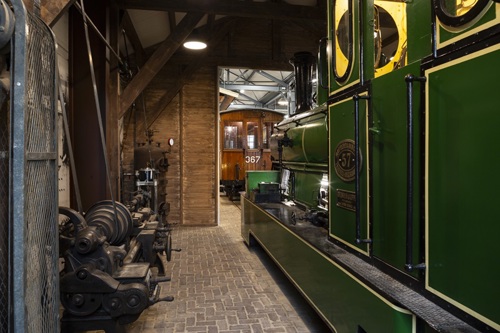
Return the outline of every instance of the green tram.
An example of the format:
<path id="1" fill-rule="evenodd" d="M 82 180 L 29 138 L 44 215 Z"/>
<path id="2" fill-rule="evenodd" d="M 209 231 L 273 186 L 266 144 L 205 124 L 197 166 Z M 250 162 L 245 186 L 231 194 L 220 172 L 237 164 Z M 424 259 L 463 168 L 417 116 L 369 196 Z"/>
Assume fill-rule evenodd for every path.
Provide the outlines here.
<path id="1" fill-rule="evenodd" d="M 258 243 L 262 246 L 331 328 L 336 333 L 475 332 L 500 332 L 500 252 L 497 242 L 500 232 L 500 221 L 496 209 L 499 203 L 500 169 L 500 103 L 496 99 L 500 74 L 500 3 L 492 0 L 439 0 L 425 1 L 329 0 L 327 37 L 320 42 L 317 75 L 324 90 L 318 92 L 320 107 L 299 111 L 278 125 L 271 149 L 280 171 L 254 173 L 247 172 L 247 193 L 242 198 L 242 236 L 249 245 Z"/>

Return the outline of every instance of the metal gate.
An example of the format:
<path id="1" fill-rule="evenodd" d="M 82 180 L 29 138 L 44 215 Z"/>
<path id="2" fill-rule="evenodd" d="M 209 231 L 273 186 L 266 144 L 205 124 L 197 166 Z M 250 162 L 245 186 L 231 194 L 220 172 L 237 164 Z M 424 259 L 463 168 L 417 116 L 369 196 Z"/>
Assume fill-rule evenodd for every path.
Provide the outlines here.
<path id="1" fill-rule="evenodd" d="M 11 78 L 10 111 L 0 110 L 0 332 L 59 332 L 58 234 L 57 145 L 56 52 L 54 39 L 51 31 L 39 18 L 27 13 L 21 0 L 15 0 L 12 4 L 16 22 L 11 44 Z"/>

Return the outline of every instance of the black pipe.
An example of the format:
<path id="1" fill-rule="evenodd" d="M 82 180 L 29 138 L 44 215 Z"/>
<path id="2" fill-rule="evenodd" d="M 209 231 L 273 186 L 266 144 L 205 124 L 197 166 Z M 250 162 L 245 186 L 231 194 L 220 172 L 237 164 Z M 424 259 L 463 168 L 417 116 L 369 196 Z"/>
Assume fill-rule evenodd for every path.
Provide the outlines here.
<path id="1" fill-rule="evenodd" d="M 409 73 L 405 78 L 407 89 L 407 201 L 406 234 L 406 262 L 405 267 L 408 271 L 412 271 L 415 268 L 423 268 L 422 264 L 414 266 L 413 263 L 413 190 L 413 176 L 414 152 L 413 139 L 414 135 L 413 130 L 413 81 L 426 82 L 426 77 L 416 77 Z"/>
<path id="2" fill-rule="evenodd" d="M 296 101 L 296 109 L 295 114 L 311 110 L 313 107 L 313 84 L 312 86 L 313 71 L 316 59 L 311 52 L 296 52 L 290 62 L 294 67 L 296 85 L 295 89 Z"/>
<path id="3" fill-rule="evenodd" d="M 364 30 L 363 32 L 364 26 L 364 22 L 363 18 L 364 14 L 363 9 L 363 5 L 364 1 L 363 0 L 359 0 L 359 23 L 358 30 L 359 28 L 360 54 L 360 62 L 359 67 L 360 83 L 362 86 L 365 82 L 364 81 Z"/>
<path id="4" fill-rule="evenodd" d="M 355 140 L 355 150 L 354 154 L 355 164 L 355 186 L 356 226 L 356 244 L 365 243 L 372 243 L 371 239 L 361 239 L 360 214 L 360 173 L 359 138 L 359 99 L 369 99 L 371 96 L 365 95 L 361 96 L 356 94 L 353 98 L 355 106 L 354 118 Z"/>

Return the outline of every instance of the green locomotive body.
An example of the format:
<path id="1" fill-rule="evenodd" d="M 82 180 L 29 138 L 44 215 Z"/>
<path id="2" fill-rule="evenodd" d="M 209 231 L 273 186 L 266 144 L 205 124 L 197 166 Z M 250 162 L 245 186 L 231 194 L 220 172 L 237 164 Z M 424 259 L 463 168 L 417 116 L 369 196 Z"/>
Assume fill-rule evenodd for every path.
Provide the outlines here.
<path id="1" fill-rule="evenodd" d="M 284 202 L 258 203 L 242 196 L 242 235 L 248 244 L 258 241 L 335 332 L 500 332 L 500 312 L 496 304 L 500 296 L 500 262 L 496 242 L 500 229 L 495 208 L 500 178 L 495 172 L 500 166 L 500 156 L 496 151 L 500 138 L 495 125 L 500 122 L 500 109 L 494 97 L 500 72 L 500 3 L 489 0 L 378 1 L 329 0 L 327 12 L 328 24 L 327 38 L 321 44 L 319 63 L 328 63 L 319 70 L 318 77 L 327 77 L 328 97 L 324 106 L 295 115 L 278 125 L 278 134 L 272 142 L 272 153 L 286 179 L 281 181 Z"/>

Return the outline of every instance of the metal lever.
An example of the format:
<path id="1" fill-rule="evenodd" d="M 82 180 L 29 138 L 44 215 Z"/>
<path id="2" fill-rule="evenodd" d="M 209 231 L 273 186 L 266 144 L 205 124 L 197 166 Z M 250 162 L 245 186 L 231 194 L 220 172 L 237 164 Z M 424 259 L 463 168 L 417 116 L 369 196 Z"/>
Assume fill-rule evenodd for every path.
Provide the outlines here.
<path id="1" fill-rule="evenodd" d="M 171 302 L 175 299 L 174 298 L 173 296 L 164 296 L 166 297 L 160 298 L 159 297 L 158 302 L 162 302 L 163 301 L 167 302 Z"/>
<path id="2" fill-rule="evenodd" d="M 405 269 L 410 272 L 414 269 L 425 269 L 425 265 L 424 263 L 413 265 L 413 178 L 414 174 L 413 167 L 413 157 L 414 153 L 413 140 L 414 136 L 413 129 L 413 82 L 416 81 L 422 83 L 426 83 L 426 77 L 418 77 L 408 73 L 405 78 L 407 89 L 407 206 L 406 229 L 406 260 Z"/>
<path id="3" fill-rule="evenodd" d="M 353 97 L 355 109 L 354 115 L 355 143 L 355 151 L 354 155 L 355 165 L 355 184 L 356 218 L 356 244 L 367 243 L 372 243 L 372 239 L 361 239 L 360 220 L 360 174 L 359 170 L 360 166 L 359 155 L 359 100 L 362 99 L 368 100 L 370 97 L 369 95 L 365 95 L 361 96 L 356 93 Z"/>
<path id="4" fill-rule="evenodd" d="M 162 277 L 158 277 L 158 276 L 154 278 L 152 278 L 150 279 L 150 283 L 155 284 L 159 284 L 157 283 L 171 281 L 171 278 L 166 276 Z"/>
<path id="5" fill-rule="evenodd" d="M 158 298 L 150 298 L 149 301 L 149 306 L 151 306 L 159 302 L 170 302 L 174 301 L 174 297 L 172 296 L 164 296 L 166 297 Z"/>

